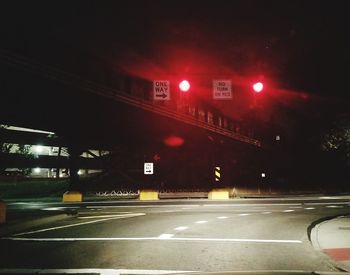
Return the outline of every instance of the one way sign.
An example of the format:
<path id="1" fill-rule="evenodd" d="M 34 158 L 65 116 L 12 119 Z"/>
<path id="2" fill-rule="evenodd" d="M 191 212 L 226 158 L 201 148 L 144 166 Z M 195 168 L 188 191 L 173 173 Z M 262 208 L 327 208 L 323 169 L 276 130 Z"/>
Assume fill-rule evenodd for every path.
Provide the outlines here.
<path id="1" fill-rule="evenodd" d="M 170 82 L 167 80 L 154 80 L 153 83 L 153 88 L 154 100 L 170 100 Z"/>

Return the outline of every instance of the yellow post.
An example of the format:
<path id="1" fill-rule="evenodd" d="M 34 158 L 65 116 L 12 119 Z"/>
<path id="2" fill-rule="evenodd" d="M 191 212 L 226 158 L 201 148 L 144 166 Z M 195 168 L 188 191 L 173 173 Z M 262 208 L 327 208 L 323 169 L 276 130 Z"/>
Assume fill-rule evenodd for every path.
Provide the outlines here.
<path id="1" fill-rule="evenodd" d="M 216 166 L 215 169 L 215 182 L 220 182 L 221 178 L 221 168 L 218 166 Z"/>

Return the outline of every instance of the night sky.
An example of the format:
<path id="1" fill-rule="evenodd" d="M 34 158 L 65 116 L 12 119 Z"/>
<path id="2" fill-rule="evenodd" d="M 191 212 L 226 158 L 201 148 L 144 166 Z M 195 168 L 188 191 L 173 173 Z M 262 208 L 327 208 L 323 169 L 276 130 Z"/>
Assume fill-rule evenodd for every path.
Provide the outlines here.
<path id="1" fill-rule="evenodd" d="M 229 76 L 239 84 L 255 79 L 262 78 L 268 85 L 272 98 L 298 105 L 300 100 L 304 102 L 314 100 L 323 104 L 329 101 L 349 101 L 348 69 L 350 64 L 350 54 L 349 19 L 346 1 L 150 1 L 5 1 L 1 3 L 0 20 L 1 41 L 0 47 L 26 53 L 33 56 L 42 54 L 53 55 L 67 48 L 72 48 L 98 58 L 116 69 L 121 69 L 138 76 L 150 79 L 171 76 L 211 79 L 220 76 Z"/>

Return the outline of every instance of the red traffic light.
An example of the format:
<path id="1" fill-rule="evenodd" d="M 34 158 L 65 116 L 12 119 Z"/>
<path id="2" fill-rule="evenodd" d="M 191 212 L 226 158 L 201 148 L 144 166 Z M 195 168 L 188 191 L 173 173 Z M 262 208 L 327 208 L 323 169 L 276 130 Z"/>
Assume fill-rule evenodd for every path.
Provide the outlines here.
<path id="1" fill-rule="evenodd" d="M 179 84 L 179 87 L 182 92 L 185 92 L 189 91 L 190 87 L 190 83 L 186 80 L 182 80 Z"/>
<path id="2" fill-rule="evenodd" d="M 257 82 L 253 84 L 253 88 L 254 92 L 258 93 L 262 92 L 262 91 L 264 87 L 263 83 L 261 82 Z"/>

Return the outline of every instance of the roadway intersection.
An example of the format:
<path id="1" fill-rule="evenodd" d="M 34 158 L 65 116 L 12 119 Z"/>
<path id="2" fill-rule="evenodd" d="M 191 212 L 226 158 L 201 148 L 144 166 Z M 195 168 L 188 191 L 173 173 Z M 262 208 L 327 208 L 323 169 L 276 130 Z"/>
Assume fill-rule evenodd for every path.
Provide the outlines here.
<path id="1" fill-rule="evenodd" d="M 26 226 L 18 226 L 6 231 L 2 227 L 0 243 L 0 272 L 10 269 L 22 268 L 28 271 L 38 269 L 104 269 L 141 270 L 139 274 L 155 274 L 164 271 L 256 271 L 260 270 L 307 271 L 338 271 L 337 267 L 322 253 L 314 248 L 309 238 L 310 229 L 315 222 L 332 217 L 350 214 L 350 197 L 297 197 L 296 198 L 240 199 L 225 201 L 193 200 L 172 200 L 149 202 L 131 201 L 72 203 L 47 203 L 33 202 L 8 204 L 10 216 L 18 213 L 34 217 L 44 213 L 51 218 L 44 222 L 26 221 Z"/>

